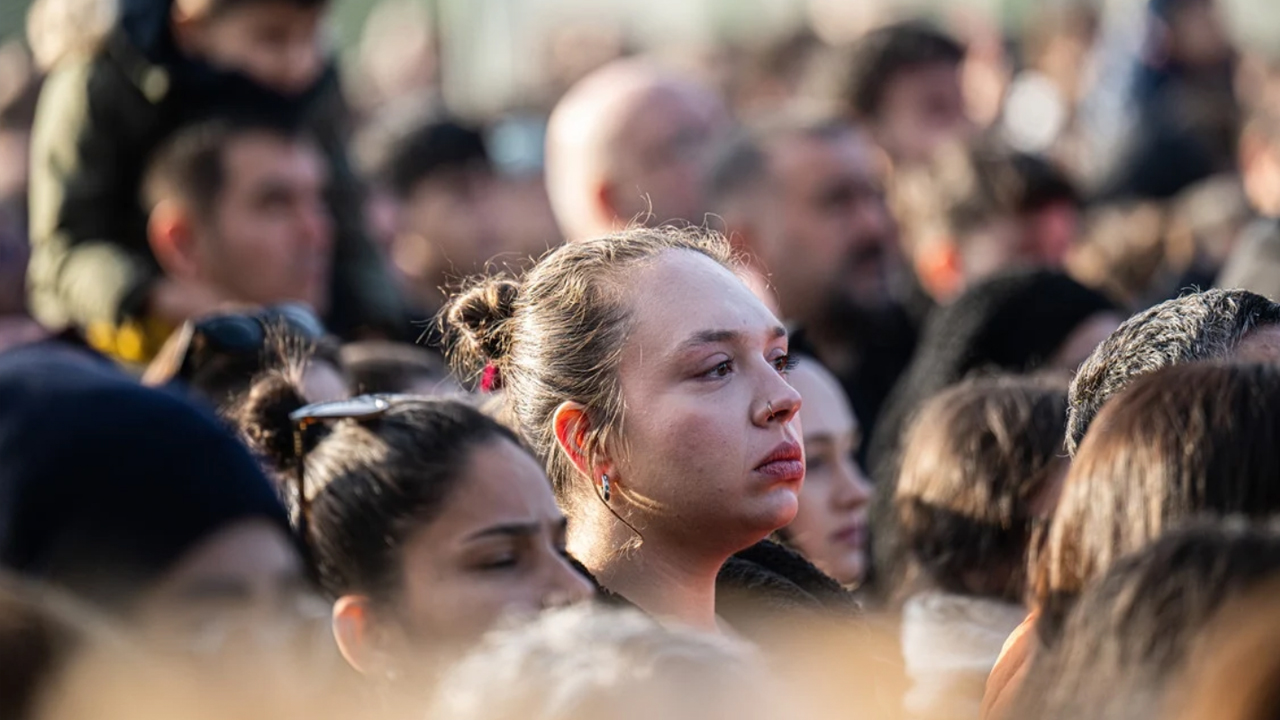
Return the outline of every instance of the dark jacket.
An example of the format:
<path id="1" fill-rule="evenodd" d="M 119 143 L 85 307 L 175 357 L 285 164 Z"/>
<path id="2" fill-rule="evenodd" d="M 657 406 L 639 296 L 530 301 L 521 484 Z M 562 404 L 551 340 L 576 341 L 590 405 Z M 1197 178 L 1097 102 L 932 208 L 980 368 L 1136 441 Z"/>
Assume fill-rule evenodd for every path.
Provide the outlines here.
<path id="1" fill-rule="evenodd" d="M 717 576 L 717 613 L 735 629 L 749 638 L 756 638 L 780 619 L 851 619 L 859 616 L 861 611 L 853 595 L 795 551 L 772 541 L 763 541 L 730 557 Z M 600 585 L 583 565 L 575 565 L 595 586 L 602 601 L 631 607 L 630 601 Z"/>
<path id="2" fill-rule="evenodd" d="M 123 0 L 120 23 L 91 56 L 67 59 L 52 70 L 41 95 L 33 134 L 30 191 L 31 262 L 28 276 L 31 312 L 44 324 L 53 328 L 78 327 L 92 338 L 108 337 L 120 328 L 144 320 L 144 301 L 160 270 L 147 244 L 145 211 L 139 194 L 147 162 L 157 146 L 178 128 L 220 114 L 249 112 L 286 123 L 297 122 L 318 142 L 329 159 L 332 180 L 328 198 L 336 230 L 330 325 L 335 332 L 348 337 L 366 329 L 403 333 L 404 310 L 378 254 L 364 232 L 361 189 L 345 154 L 346 107 L 332 66 L 309 90 L 289 98 L 265 89 L 238 73 L 220 71 L 179 54 L 169 33 L 170 0 Z"/>

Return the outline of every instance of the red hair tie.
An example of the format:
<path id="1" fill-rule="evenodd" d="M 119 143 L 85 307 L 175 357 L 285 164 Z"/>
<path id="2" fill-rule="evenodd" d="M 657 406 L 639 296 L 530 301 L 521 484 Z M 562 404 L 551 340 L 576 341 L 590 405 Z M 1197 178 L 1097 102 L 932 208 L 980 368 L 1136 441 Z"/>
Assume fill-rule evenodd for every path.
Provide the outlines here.
<path id="1" fill-rule="evenodd" d="M 499 372 L 497 367 L 492 362 L 485 365 L 481 379 L 480 386 L 481 393 L 490 393 L 498 389 L 499 381 Z"/>

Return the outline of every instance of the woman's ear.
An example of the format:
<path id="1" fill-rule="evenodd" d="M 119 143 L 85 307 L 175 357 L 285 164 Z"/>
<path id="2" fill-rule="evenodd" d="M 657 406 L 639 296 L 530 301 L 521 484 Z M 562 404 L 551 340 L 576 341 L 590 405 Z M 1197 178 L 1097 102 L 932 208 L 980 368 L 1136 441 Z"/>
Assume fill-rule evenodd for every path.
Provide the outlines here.
<path id="1" fill-rule="evenodd" d="M 553 416 L 554 429 L 558 445 L 578 470 L 589 477 L 593 474 L 589 465 L 584 448 L 587 436 L 591 429 L 590 420 L 583 405 L 577 402 L 566 401 L 557 408 Z"/>
<path id="2" fill-rule="evenodd" d="M 366 676 L 376 677 L 388 675 L 393 667 L 392 653 L 383 646 L 382 635 L 375 626 L 368 597 L 349 594 L 340 598 L 334 603 L 332 619 L 333 632 L 339 651 L 351 667 Z"/>

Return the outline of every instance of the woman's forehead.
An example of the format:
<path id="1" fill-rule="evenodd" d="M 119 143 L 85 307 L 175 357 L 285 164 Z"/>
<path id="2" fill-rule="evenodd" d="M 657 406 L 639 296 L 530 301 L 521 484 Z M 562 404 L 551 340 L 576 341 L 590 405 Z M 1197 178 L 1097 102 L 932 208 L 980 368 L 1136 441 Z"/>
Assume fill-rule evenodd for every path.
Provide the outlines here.
<path id="1" fill-rule="evenodd" d="M 637 269 L 629 280 L 635 302 L 633 310 L 638 331 L 660 332 L 673 343 L 680 342 L 689 334 L 706 330 L 731 330 L 749 333 L 758 330 L 762 337 L 780 323 L 767 308 L 732 271 L 705 255 L 687 250 L 668 251 Z"/>

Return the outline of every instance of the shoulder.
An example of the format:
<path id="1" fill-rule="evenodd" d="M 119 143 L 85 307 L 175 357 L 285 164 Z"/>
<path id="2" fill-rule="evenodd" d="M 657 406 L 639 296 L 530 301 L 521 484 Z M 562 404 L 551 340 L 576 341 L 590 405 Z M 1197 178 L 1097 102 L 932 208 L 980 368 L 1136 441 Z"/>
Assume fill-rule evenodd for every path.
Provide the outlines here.
<path id="1" fill-rule="evenodd" d="M 744 614 L 794 611 L 852 617 L 858 615 L 859 609 L 853 595 L 799 554 L 775 542 L 763 541 L 729 558 L 719 574 L 717 583 L 718 611 L 732 622 Z"/>

